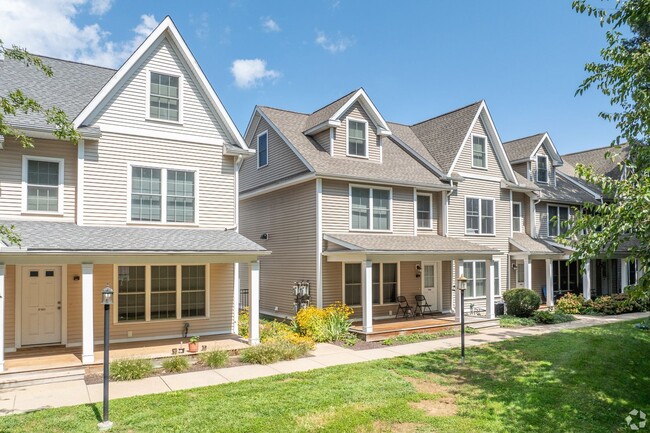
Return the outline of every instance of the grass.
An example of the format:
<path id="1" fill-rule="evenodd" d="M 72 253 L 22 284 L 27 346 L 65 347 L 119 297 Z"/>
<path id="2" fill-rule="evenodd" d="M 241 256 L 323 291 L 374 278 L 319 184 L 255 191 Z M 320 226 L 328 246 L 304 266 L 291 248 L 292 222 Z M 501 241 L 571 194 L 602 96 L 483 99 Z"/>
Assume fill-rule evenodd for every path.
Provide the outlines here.
<path id="1" fill-rule="evenodd" d="M 391 337 L 382 341 L 382 345 L 393 346 L 391 345 L 414 343 L 418 342 L 434 340 L 442 338 L 452 337 L 460 335 L 460 330 L 444 330 L 439 332 L 400 335 L 395 337 Z M 466 334 L 477 334 L 480 332 L 476 329 L 468 326 L 465 329 Z"/>
<path id="2" fill-rule="evenodd" d="M 512 328 L 519 327 L 532 326 L 536 325 L 536 321 L 532 318 L 524 318 L 513 316 L 508 315 L 504 315 L 499 317 L 499 321 L 500 327 L 505 328 Z"/>
<path id="3" fill-rule="evenodd" d="M 337 367 L 177 392 L 116 400 L 111 403 L 111 418 L 115 424 L 113 433 L 206 432 L 376 432 L 383 431 L 455 433 L 492 432 L 575 433 L 628 432 L 625 417 L 634 408 L 650 413 L 650 332 L 637 329 L 632 322 L 628 322 L 503 341 L 485 346 L 467 348 L 466 365 L 460 366 L 458 349 Z M 0 433 L 43 432 L 95 432 L 102 404 L 92 404 L 0 418 Z"/>

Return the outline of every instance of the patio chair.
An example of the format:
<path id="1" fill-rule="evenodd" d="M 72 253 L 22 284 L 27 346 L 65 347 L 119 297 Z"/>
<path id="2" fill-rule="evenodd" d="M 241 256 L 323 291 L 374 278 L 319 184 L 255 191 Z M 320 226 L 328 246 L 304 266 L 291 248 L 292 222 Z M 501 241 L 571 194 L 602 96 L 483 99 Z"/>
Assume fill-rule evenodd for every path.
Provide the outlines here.
<path id="1" fill-rule="evenodd" d="M 414 310 L 409 304 L 405 296 L 398 296 L 397 299 L 398 303 L 398 307 L 395 318 L 398 318 L 400 311 L 402 311 L 402 316 L 403 318 L 414 317 Z"/>
<path id="2" fill-rule="evenodd" d="M 424 316 L 425 315 L 425 311 L 428 310 L 429 314 L 433 315 L 433 310 L 432 312 L 431 306 L 427 301 L 425 296 L 420 294 L 421 295 L 415 295 L 416 304 L 415 311 L 414 311 L 416 316 L 419 310 L 420 315 Z"/>

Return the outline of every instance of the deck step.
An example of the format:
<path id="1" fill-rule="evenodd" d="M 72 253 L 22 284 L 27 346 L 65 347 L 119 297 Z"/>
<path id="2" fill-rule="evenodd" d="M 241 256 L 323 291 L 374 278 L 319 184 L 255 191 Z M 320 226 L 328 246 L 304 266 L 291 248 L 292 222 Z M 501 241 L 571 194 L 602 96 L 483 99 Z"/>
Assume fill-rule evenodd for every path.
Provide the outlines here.
<path id="1" fill-rule="evenodd" d="M 78 366 L 72 367 L 64 367 L 41 370 L 27 371 L 7 372 L 0 374 L 0 389 L 7 389 L 42 384 L 80 380 L 84 380 L 85 371 L 84 367 Z"/>

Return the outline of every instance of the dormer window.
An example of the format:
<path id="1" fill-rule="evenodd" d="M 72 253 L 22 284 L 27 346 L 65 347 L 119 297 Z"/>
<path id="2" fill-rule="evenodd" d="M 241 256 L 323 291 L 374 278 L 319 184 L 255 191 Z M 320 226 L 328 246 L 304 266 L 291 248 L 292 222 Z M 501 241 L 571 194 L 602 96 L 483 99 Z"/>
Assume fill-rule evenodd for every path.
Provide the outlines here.
<path id="1" fill-rule="evenodd" d="M 150 79 L 149 110 L 149 118 L 176 122 L 180 121 L 180 108 L 179 77 L 161 74 L 162 73 L 150 72 Z"/>
<path id="2" fill-rule="evenodd" d="M 473 154 L 472 161 L 472 167 L 486 169 L 487 167 L 487 148 L 486 137 L 477 135 L 472 135 L 472 150 Z"/>
<path id="3" fill-rule="evenodd" d="M 258 168 L 264 167 L 264 166 L 268 165 L 268 132 L 266 131 L 258 135 L 257 140 L 257 148 L 258 164 Z"/>
<path id="4" fill-rule="evenodd" d="M 548 158 L 544 155 L 537 155 L 537 183 L 548 183 Z"/>
<path id="5" fill-rule="evenodd" d="M 360 121 L 348 119 L 347 131 L 348 137 L 348 156 L 352 156 L 367 157 L 367 123 L 364 121 Z"/>

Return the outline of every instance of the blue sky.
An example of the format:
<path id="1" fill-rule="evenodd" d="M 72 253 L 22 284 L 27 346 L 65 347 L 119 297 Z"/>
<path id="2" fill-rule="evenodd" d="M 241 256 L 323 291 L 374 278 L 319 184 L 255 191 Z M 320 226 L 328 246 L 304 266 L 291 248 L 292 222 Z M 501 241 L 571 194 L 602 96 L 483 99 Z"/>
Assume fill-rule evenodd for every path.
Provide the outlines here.
<path id="1" fill-rule="evenodd" d="M 599 50 L 605 45 L 604 33 L 595 20 L 572 12 L 570 0 L 539 2 L 507 0 L 493 1 L 365 1 L 337 0 L 285 1 L 222 1 L 0 0 L 0 38 L 7 43 L 17 43 L 36 53 L 93 63 L 118 65 L 154 24 L 170 14 L 242 134 L 256 103 L 308 113 L 359 87 L 364 87 L 386 120 L 410 124 L 415 123 L 485 98 L 503 142 L 547 130 L 561 153 L 608 145 L 616 134 L 614 126 L 596 117 L 599 111 L 610 109 L 608 100 L 594 90 L 575 98 L 574 91 L 585 76 L 584 63 L 599 59 Z"/>

